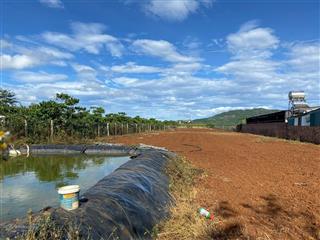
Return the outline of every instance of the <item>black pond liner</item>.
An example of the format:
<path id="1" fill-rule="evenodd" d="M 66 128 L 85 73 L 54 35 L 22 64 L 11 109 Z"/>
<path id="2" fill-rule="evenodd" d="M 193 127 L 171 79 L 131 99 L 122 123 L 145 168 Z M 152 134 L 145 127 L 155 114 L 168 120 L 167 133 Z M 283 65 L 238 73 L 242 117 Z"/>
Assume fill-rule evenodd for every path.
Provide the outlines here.
<path id="1" fill-rule="evenodd" d="M 73 153 L 78 152 L 87 153 L 95 153 L 122 154 L 131 155 L 132 159 L 122 165 L 113 172 L 99 181 L 80 196 L 82 200 L 79 208 L 72 211 L 68 211 L 58 208 L 50 210 L 52 218 L 59 226 L 66 226 L 71 223 L 75 226 L 78 226 L 81 238 L 86 239 L 130 239 L 150 239 L 152 234 L 152 230 L 155 225 L 168 216 L 169 212 L 169 207 L 172 202 L 169 192 L 169 179 L 165 172 L 166 163 L 171 158 L 175 158 L 174 154 L 163 149 L 148 147 L 139 147 L 135 148 L 121 145 L 102 144 L 104 145 L 35 145 L 30 148 L 30 152 L 34 154 L 53 153 Z M 0 237 L 13 237 L 27 230 L 26 219 L 13 221 L 0 224 Z"/>
<path id="2" fill-rule="evenodd" d="M 33 154 L 73 154 L 77 153 L 96 154 L 121 155 L 130 155 L 135 154 L 136 148 L 135 148 L 128 146 L 117 144 L 108 144 L 78 145 L 67 145 L 51 144 L 49 145 L 34 145 L 30 146 L 30 153 Z M 22 148 L 24 149 L 21 149 L 22 153 L 26 152 L 26 148 Z"/>

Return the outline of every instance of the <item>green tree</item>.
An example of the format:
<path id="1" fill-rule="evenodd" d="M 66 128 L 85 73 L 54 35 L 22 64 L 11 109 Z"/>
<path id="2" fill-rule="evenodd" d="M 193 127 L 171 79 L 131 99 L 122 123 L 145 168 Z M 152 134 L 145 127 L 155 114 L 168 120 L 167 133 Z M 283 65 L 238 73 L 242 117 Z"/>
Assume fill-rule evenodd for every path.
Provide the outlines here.
<path id="1" fill-rule="evenodd" d="M 15 106 L 17 102 L 16 98 L 14 93 L 8 90 L 2 89 L 0 89 L 0 105 L 3 106 Z"/>
<path id="2" fill-rule="evenodd" d="M 13 92 L 2 89 L 0 91 L 0 115 L 4 115 L 8 120 L 6 123 L 9 130 L 14 133 L 16 137 L 28 135 L 30 142 L 43 142 L 47 140 L 51 130 L 50 120 L 53 120 L 54 134 L 62 139 L 66 137 L 87 138 L 93 138 L 99 134 L 105 134 L 106 130 L 107 122 L 116 126 L 115 123 L 120 124 L 123 126 L 128 123 L 132 128 L 134 124 L 142 125 L 142 129 L 148 129 L 147 124 L 154 126 L 159 126 L 165 124 L 172 124 L 172 122 L 163 122 L 159 121 L 154 118 L 147 119 L 139 116 L 133 117 L 127 116 L 125 112 L 111 113 L 105 115 L 105 110 L 101 107 L 92 107 L 88 109 L 78 105 L 80 100 L 64 93 L 57 93 L 55 99 L 43 101 L 26 106 L 17 105 L 17 101 Z"/>
<path id="3" fill-rule="evenodd" d="M 58 93 L 56 94 L 56 98 L 58 101 L 62 101 L 65 105 L 69 106 L 73 106 L 79 103 L 80 100 L 76 98 L 70 96 L 70 95 L 63 93 Z"/>
<path id="4" fill-rule="evenodd" d="M 97 123 L 103 123 L 105 121 L 105 117 L 103 115 L 105 112 L 104 108 L 100 107 L 91 107 L 92 111 L 92 117 L 94 122 Z"/>

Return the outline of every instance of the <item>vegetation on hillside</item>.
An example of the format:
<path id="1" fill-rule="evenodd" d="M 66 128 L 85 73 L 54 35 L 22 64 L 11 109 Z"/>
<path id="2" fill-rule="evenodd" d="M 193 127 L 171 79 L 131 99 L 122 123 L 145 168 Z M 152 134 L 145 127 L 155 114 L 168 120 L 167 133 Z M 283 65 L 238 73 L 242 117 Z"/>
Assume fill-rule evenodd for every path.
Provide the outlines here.
<path id="1" fill-rule="evenodd" d="M 237 125 L 237 124 L 244 123 L 246 118 L 261 115 L 278 111 L 280 110 L 268 109 L 260 108 L 256 108 L 254 109 L 238 110 L 234 110 L 226 112 L 224 112 L 208 118 L 197 119 L 192 121 L 192 123 L 199 124 L 206 124 L 211 126 L 220 127 L 233 127 Z"/>

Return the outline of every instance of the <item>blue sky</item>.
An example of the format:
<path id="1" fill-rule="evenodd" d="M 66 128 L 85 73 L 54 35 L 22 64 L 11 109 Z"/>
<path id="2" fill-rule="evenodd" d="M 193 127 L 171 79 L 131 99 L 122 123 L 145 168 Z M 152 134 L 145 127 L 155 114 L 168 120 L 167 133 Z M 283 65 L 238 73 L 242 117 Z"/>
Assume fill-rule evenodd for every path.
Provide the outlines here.
<path id="1" fill-rule="evenodd" d="M 108 112 L 126 112 L 132 116 L 154 117 L 162 119 L 181 119 L 205 117 L 233 109 L 261 107 L 287 109 L 287 95 L 290 90 L 305 90 L 310 105 L 319 105 L 320 54 L 319 25 L 320 20 L 319 1 L 276 1 L 180 0 L 96 0 L 91 1 L 69 0 L 4 0 L 0 2 L 1 38 L 1 87 L 13 90 L 24 105 L 52 98 L 58 92 L 65 92 L 79 98 L 84 106 L 102 105 Z"/>

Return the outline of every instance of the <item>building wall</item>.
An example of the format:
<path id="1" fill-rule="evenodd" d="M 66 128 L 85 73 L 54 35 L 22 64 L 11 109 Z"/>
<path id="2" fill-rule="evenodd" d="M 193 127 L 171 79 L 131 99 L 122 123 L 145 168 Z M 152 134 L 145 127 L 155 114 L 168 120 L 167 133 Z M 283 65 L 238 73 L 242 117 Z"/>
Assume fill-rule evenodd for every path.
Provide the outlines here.
<path id="1" fill-rule="evenodd" d="M 301 119 L 301 126 L 310 126 L 310 114 L 309 114 L 302 116 Z"/>
<path id="2" fill-rule="evenodd" d="M 298 117 L 294 117 L 288 118 L 288 125 L 297 126 L 320 126 L 320 109 L 316 110 L 309 113 Z"/>
<path id="3" fill-rule="evenodd" d="M 317 109 L 319 110 L 310 113 L 310 126 L 320 126 L 320 109 Z"/>
<path id="4" fill-rule="evenodd" d="M 313 143 L 320 144 L 320 126 L 291 126 L 284 123 L 262 123 L 258 124 L 241 124 L 236 127 L 239 132 L 249 133 L 267 136 L 288 139 L 293 140 L 297 140 L 305 142 L 309 142 Z"/>
<path id="5" fill-rule="evenodd" d="M 289 118 L 287 119 L 288 125 L 294 126 L 294 118 L 290 117 L 292 118 Z"/>

